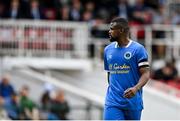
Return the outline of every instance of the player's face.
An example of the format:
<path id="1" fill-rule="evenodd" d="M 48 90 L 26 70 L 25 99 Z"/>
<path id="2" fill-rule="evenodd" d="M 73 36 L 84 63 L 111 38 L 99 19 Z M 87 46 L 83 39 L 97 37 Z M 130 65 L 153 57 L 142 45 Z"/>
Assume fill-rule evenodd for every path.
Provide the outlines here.
<path id="1" fill-rule="evenodd" d="M 110 27 L 109 34 L 110 42 L 113 42 L 118 40 L 119 36 L 119 28 L 118 28 L 112 23 L 111 22 Z"/>
<path id="2" fill-rule="evenodd" d="M 117 29 L 110 28 L 109 33 L 110 42 L 112 42 L 117 41 L 120 35 L 119 32 L 119 30 Z"/>

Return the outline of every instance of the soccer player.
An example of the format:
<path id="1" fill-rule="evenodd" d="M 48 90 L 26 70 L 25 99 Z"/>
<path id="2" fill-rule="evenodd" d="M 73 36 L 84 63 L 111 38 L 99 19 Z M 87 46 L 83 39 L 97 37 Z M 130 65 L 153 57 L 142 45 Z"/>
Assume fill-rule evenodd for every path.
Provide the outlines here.
<path id="1" fill-rule="evenodd" d="M 122 18 L 116 18 L 111 21 L 110 26 L 109 34 L 111 43 L 104 49 L 104 67 L 105 69 L 108 73 L 108 79 L 109 85 L 107 91 L 105 102 L 104 113 L 104 120 L 140 120 L 143 107 L 142 92 L 142 87 L 148 82 L 150 74 L 148 59 L 148 55 L 144 47 L 140 44 L 134 41 L 129 38 L 129 29 L 128 22 L 126 19 Z"/>

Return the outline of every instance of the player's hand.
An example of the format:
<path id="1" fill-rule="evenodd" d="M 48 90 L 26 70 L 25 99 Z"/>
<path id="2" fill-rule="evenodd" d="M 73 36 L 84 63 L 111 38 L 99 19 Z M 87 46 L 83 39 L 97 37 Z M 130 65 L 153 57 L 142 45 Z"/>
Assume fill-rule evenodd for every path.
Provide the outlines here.
<path id="1" fill-rule="evenodd" d="M 132 88 L 127 88 L 129 89 L 125 90 L 123 96 L 126 98 L 132 98 L 134 95 L 135 97 L 135 95 L 138 90 L 138 89 L 134 87 L 130 87 Z"/>

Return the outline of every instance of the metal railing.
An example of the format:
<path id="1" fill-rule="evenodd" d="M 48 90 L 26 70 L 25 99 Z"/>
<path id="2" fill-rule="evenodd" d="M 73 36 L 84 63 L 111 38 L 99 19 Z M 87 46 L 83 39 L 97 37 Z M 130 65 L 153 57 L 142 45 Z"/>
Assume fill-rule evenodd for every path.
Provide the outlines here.
<path id="1" fill-rule="evenodd" d="M 1 20 L 0 23 L 0 51 L 2 55 L 28 56 L 35 56 L 58 57 L 69 58 L 74 57 L 83 58 L 87 57 L 87 41 L 89 36 L 88 29 L 87 25 L 84 23 L 66 22 L 44 21 L 36 21 L 20 20 L 16 21 L 12 20 Z"/>
<path id="2" fill-rule="evenodd" d="M 90 37 L 90 31 L 91 27 L 89 27 L 87 23 L 73 22 L 37 21 L 17 20 L 19 21 L 7 20 L 0 20 L 0 55 L 9 55 L 35 57 L 33 56 L 40 57 L 69 58 L 87 58 L 90 53 L 88 49 L 89 45 L 93 44 L 94 48 L 93 49 L 95 56 L 95 58 L 101 58 L 104 45 L 108 44 L 108 38 L 95 38 Z M 172 58 L 179 59 L 180 57 L 180 40 L 179 42 L 180 34 L 180 26 L 166 25 L 156 25 L 138 26 L 133 25 L 130 30 L 131 32 L 131 38 L 138 41 L 143 44 L 144 44 L 148 51 L 150 62 L 153 56 L 157 54 L 156 50 L 155 53 L 152 48 L 154 46 L 164 46 L 165 50 L 163 58 L 168 59 Z M 109 28 L 108 25 L 101 25 L 96 28 L 99 31 L 108 31 Z"/>

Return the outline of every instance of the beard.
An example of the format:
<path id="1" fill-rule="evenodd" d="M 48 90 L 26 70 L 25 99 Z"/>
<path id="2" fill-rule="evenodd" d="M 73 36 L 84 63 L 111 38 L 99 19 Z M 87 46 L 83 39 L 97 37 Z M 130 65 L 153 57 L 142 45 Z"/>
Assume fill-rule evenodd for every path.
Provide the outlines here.
<path id="1" fill-rule="evenodd" d="M 114 42 L 118 40 L 118 38 L 116 37 L 112 37 L 110 34 L 110 39 L 109 40 L 110 42 Z"/>

